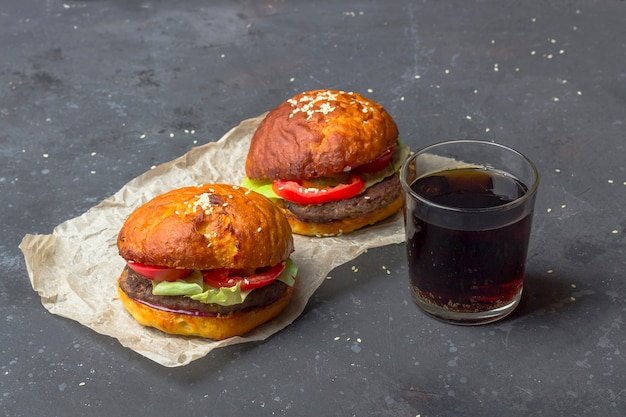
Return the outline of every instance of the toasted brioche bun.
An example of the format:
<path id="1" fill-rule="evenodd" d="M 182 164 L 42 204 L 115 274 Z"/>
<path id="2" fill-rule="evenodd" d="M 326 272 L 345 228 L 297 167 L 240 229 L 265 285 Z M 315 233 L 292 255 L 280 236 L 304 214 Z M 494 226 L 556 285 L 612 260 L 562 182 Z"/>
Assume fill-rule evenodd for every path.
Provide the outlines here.
<path id="1" fill-rule="evenodd" d="M 398 142 L 398 130 L 395 122 L 382 106 L 358 94 L 332 90 L 317 90 L 299 94 L 281 104 L 267 114 L 253 135 L 246 161 L 246 174 L 249 178 L 259 180 L 304 180 L 313 178 L 335 176 L 372 161 Z"/>
<path id="2" fill-rule="evenodd" d="M 201 269 L 228 268 L 233 269 L 248 269 L 274 265 L 288 258 L 293 250 L 293 239 L 289 224 L 281 213 L 269 199 L 246 188 L 222 184 L 210 184 L 201 186 L 180 188 L 158 196 L 135 210 L 127 219 L 119 233 L 117 242 L 120 256 L 125 259 L 145 264 L 176 268 Z"/>
<path id="3" fill-rule="evenodd" d="M 279 299 L 272 303 L 264 306 L 236 312 L 227 315 L 205 316 L 196 316 L 161 310 L 154 308 L 130 298 L 119 286 L 118 279 L 118 292 L 121 302 L 138 323 L 144 326 L 153 327 L 167 333 L 186 336 L 196 336 L 216 340 L 220 340 L 235 336 L 240 336 L 278 316 L 288 306 L 294 290 L 293 286 L 288 288 Z"/>
<path id="4" fill-rule="evenodd" d="M 291 213 L 283 204 L 278 204 L 285 215 L 292 229 L 292 232 L 300 235 L 321 237 L 328 236 L 336 236 L 351 232 L 376 223 L 390 217 L 402 208 L 402 197 L 400 194 L 392 203 L 387 206 L 359 217 L 353 218 L 348 218 L 320 223 L 302 221 Z"/>

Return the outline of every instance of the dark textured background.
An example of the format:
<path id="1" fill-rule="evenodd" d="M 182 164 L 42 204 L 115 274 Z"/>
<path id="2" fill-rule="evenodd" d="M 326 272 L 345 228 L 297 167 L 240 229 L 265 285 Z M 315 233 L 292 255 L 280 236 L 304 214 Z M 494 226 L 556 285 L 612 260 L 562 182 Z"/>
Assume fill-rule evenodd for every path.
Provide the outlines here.
<path id="1" fill-rule="evenodd" d="M 265 416 L 619 416 L 626 415 L 625 247 L 626 225 L 626 3 L 622 1 L 325 1 L 8 1 L 0 1 L 0 249 L 0 416 L 122 415 Z M 178 157 L 194 146 L 218 139 L 242 120 L 259 115 L 302 90 L 332 88 L 357 91 L 381 103 L 397 120 L 403 141 L 415 149 L 439 140 L 458 138 L 491 139 L 516 148 L 536 162 L 542 176 L 529 259 L 526 292 L 522 305 L 510 319 L 484 327 L 456 327 L 433 321 L 417 311 L 408 294 L 404 249 L 400 244 L 373 250 L 333 271 L 296 323 L 264 342 L 223 348 L 183 368 L 164 368 L 77 323 L 48 313 L 31 287 L 18 245 L 25 234 L 49 234 L 56 225 L 81 214 L 151 167 Z"/>

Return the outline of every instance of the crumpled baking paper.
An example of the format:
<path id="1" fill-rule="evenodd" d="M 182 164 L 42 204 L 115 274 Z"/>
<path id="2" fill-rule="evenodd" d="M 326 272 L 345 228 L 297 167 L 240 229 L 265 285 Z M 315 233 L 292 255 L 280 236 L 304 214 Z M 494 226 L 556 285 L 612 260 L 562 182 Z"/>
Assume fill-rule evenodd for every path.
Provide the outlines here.
<path id="1" fill-rule="evenodd" d="M 99 333 L 116 338 L 124 346 L 166 367 L 182 366 L 206 355 L 213 349 L 239 343 L 263 340 L 292 323 L 304 310 L 308 300 L 325 279 L 332 269 L 357 257 L 368 249 L 402 242 L 404 238 L 403 218 L 399 213 L 384 222 L 344 236 L 319 238 L 294 235 L 295 251 L 291 257 L 299 267 L 294 295 L 288 308 L 278 317 L 244 336 L 215 341 L 199 338 L 169 335 L 154 329 L 141 326 L 127 312 L 117 296 L 116 281 L 126 263 L 117 253 L 116 239 L 118 232 L 126 218 L 133 210 L 154 197 L 175 188 L 206 183 L 240 184 L 245 174 L 245 161 L 251 137 L 264 115 L 241 122 L 218 141 L 196 147 L 177 159 L 158 166 L 132 180 L 116 193 L 90 209 L 82 215 L 58 225 L 50 235 L 26 235 L 19 246 L 25 257 L 28 274 L 33 288 L 40 295 L 43 306 L 54 314 L 74 320 Z"/>

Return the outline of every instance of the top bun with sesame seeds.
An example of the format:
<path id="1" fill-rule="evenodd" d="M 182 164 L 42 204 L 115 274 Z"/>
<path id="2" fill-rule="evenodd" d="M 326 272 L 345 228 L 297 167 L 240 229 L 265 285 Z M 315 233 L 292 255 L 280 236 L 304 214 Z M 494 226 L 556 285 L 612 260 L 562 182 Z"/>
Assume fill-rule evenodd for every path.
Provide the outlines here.
<path id="1" fill-rule="evenodd" d="M 356 93 L 331 90 L 317 90 L 299 94 L 281 104 L 266 115 L 253 136 L 246 162 L 246 173 L 249 178 L 258 179 L 270 179 L 303 180 L 315 178 L 341 175 L 357 167 L 373 161 L 397 143 L 399 133 L 395 121 L 381 105 Z"/>
<path id="2" fill-rule="evenodd" d="M 388 217 L 401 209 L 401 191 L 397 172 L 411 151 L 400 143 L 397 125 L 388 112 L 379 104 L 356 93 L 333 90 L 316 90 L 299 94 L 284 102 L 269 112 L 259 125 L 252 138 L 245 165 L 246 175 L 242 185 L 258 191 L 274 200 L 287 217 L 294 233 L 318 236 L 337 235 L 350 232 Z"/>
<path id="3" fill-rule="evenodd" d="M 117 243 L 120 256 L 126 260 L 127 264 L 118 280 L 118 292 L 123 305 L 140 324 L 156 328 L 168 333 L 220 339 L 243 334 L 276 316 L 286 307 L 291 297 L 297 268 L 289 258 L 294 249 L 290 226 L 280 210 L 267 198 L 246 188 L 223 184 L 209 184 L 200 186 L 181 188 L 159 195 L 138 208 L 127 218 L 118 235 Z"/>
<path id="4" fill-rule="evenodd" d="M 156 197 L 137 209 L 129 216 L 118 234 L 118 253 L 125 259 L 144 264 L 200 270 L 217 268 L 246 269 L 273 265 L 288 258 L 293 249 L 293 240 L 289 226 L 280 212 L 268 199 L 257 193 L 238 186 L 219 184 L 211 184 L 176 189 Z"/>

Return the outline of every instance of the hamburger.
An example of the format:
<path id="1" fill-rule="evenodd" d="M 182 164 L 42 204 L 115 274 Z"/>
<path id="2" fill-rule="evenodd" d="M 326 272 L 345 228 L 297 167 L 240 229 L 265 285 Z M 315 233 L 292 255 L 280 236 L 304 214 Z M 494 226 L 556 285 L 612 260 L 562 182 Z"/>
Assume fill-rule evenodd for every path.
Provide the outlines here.
<path id="1" fill-rule="evenodd" d="M 267 198 L 243 187 L 221 184 L 212 184 L 177 189 L 158 196 L 136 209 L 126 220 L 118 234 L 117 243 L 120 256 L 127 262 L 117 282 L 121 302 L 132 316 L 141 324 L 172 334 L 201 337 L 219 340 L 244 334 L 277 316 L 289 303 L 293 293 L 297 267 L 289 258 L 293 250 L 293 239 L 288 222 L 277 207 Z"/>
<path id="2" fill-rule="evenodd" d="M 299 94 L 281 104 L 266 115 L 253 135 L 245 163 L 246 177 L 241 184 L 272 199 L 286 216 L 294 233 L 311 236 L 332 236 L 351 232 L 389 217 L 402 208 L 402 195 L 398 172 L 411 150 L 400 142 L 396 123 L 382 106 L 356 93 L 331 90 L 316 90 Z"/>

